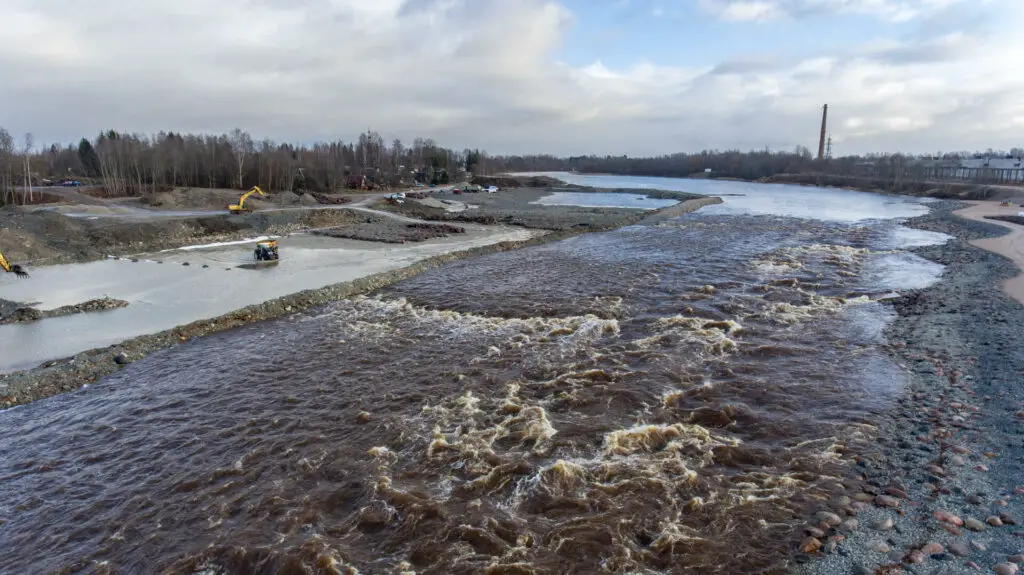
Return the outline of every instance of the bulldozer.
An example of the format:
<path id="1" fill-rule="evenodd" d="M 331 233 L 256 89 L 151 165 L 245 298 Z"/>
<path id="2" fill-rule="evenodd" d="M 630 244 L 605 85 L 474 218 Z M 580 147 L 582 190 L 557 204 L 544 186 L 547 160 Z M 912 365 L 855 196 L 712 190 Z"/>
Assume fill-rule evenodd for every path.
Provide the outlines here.
<path id="1" fill-rule="evenodd" d="M 250 190 L 241 195 L 238 204 L 232 204 L 228 206 L 229 212 L 232 214 L 248 213 L 253 211 L 252 208 L 248 208 L 244 207 L 245 200 L 255 193 L 265 197 L 266 195 L 260 187 L 254 185 Z"/>
<path id="2" fill-rule="evenodd" d="M 26 278 L 30 275 L 25 271 L 23 267 L 17 264 L 10 264 L 0 251 L 0 267 L 6 272 L 13 273 L 20 278 Z"/>
<path id="3" fill-rule="evenodd" d="M 277 262 L 279 259 L 278 242 L 275 240 L 258 241 L 254 250 L 254 259 L 261 262 Z"/>

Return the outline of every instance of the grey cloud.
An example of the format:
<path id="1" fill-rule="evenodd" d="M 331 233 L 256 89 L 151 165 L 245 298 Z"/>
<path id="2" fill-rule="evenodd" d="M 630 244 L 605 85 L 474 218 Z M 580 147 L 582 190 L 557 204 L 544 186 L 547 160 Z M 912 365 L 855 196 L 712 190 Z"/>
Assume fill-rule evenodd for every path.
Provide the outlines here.
<path id="1" fill-rule="evenodd" d="M 781 60 L 775 57 L 759 55 L 743 58 L 732 59 L 716 65 L 709 74 L 745 74 L 778 70 L 783 64 Z"/>
<path id="2" fill-rule="evenodd" d="M 896 65 L 905 64 L 940 63 L 961 60 L 969 57 L 970 39 L 934 39 L 923 43 L 911 44 L 905 44 L 890 48 L 872 51 L 870 57 Z"/>
<path id="3" fill-rule="evenodd" d="M 613 153 L 654 154 L 705 148 L 813 146 L 821 103 L 833 104 L 834 134 L 847 152 L 881 145 L 963 147 L 940 143 L 947 138 L 985 139 L 995 148 L 1018 133 L 997 110 L 971 104 L 1000 93 L 1002 110 L 1018 110 L 1024 82 L 1011 74 L 983 84 L 964 80 L 1002 67 L 997 50 L 1005 38 L 984 38 L 968 60 L 923 58 L 930 50 L 927 39 L 908 38 L 901 44 L 871 53 L 831 55 L 835 63 L 823 68 L 765 56 L 732 59 L 705 70 L 647 67 L 619 72 L 554 65 L 555 52 L 564 36 L 568 14 L 549 0 L 375 0 L 371 5 L 357 0 L 232 0 L 207 4 L 200 0 L 149 0 L 126 12 L 119 1 L 23 0 L 12 8 L 45 17 L 39 36 L 31 36 L 31 27 L 0 27 L 0 108 L 7 113 L 1 121 L 13 133 L 34 132 L 38 142 L 70 142 L 108 128 L 152 134 L 160 130 L 219 132 L 242 126 L 256 137 L 293 141 L 353 137 L 370 126 L 389 138 L 433 137 L 448 145 L 478 147 L 495 152 Z M 985 129 L 971 135 L 942 124 L 954 109 Z M 906 116 L 923 128 L 899 132 L 885 127 L 884 118 Z M 856 117 L 865 119 L 858 130 L 842 129 L 843 120 Z"/>
<path id="4" fill-rule="evenodd" d="M 774 16 L 784 16 L 797 19 L 813 18 L 843 13 L 855 13 L 868 14 L 884 18 L 896 18 L 908 15 L 918 17 L 929 15 L 941 9 L 939 4 L 930 0 L 700 0 L 702 8 L 712 13 L 725 16 L 756 13 Z M 755 5 L 771 9 L 761 11 L 743 10 Z M 968 0 L 950 0 L 954 2 L 964 2 Z"/>

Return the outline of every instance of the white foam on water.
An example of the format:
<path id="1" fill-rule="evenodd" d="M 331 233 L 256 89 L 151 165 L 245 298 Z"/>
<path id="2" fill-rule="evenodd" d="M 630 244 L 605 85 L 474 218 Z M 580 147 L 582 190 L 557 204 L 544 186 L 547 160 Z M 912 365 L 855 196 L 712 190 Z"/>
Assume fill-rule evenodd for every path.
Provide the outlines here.
<path id="1" fill-rule="evenodd" d="M 900 252 L 892 253 L 873 254 L 864 266 L 859 281 L 874 290 L 896 290 L 923 289 L 935 284 L 941 277 L 945 266 L 925 259 L 915 254 Z"/>
<path id="2" fill-rule="evenodd" d="M 901 225 L 894 228 L 888 233 L 885 239 L 878 243 L 876 247 L 884 249 L 903 249 L 915 247 L 920 247 L 936 245 L 943 245 L 953 237 L 943 233 L 906 227 Z"/>

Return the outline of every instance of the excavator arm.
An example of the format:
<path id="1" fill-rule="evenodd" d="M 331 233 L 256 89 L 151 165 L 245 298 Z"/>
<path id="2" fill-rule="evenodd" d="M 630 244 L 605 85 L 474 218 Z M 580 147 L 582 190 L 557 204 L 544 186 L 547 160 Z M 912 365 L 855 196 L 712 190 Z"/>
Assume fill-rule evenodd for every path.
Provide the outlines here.
<path id="1" fill-rule="evenodd" d="M 267 195 L 257 185 L 252 188 L 241 196 L 238 204 L 229 205 L 229 210 L 233 213 L 245 211 L 250 211 L 244 207 L 245 200 L 255 193 L 265 197 Z"/>
<path id="2" fill-rule="evenodd" d="M 11 272 L 15 273 L 19 277 L 28 277 L 28 273 L 19 265 L 15 264 L 15 265 L 10 264 L 3 255 L 4 254 L 0 253 L 0 267 L 6 272 Z"/>

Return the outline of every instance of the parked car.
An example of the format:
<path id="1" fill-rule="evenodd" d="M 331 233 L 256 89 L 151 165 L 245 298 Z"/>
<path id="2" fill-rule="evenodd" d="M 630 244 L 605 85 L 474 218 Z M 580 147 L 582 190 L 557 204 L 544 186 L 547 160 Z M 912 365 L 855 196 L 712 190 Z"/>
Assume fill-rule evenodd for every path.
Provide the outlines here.
<path id="1" fill-rule="evenodd" d="M 498 187 L 494 186 L 489 186 L 484 189 L 488 193 L 496 193 L 499 189 Z"/>

